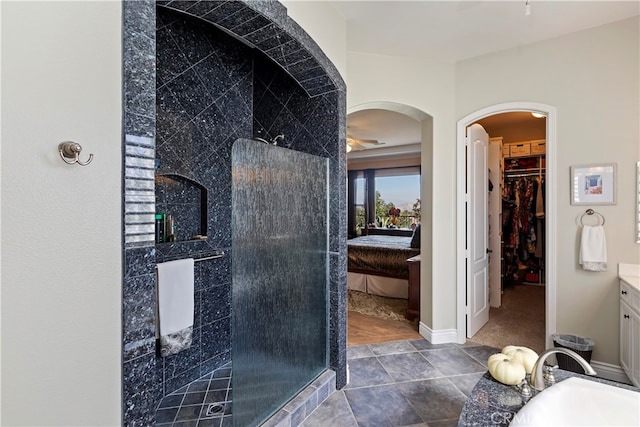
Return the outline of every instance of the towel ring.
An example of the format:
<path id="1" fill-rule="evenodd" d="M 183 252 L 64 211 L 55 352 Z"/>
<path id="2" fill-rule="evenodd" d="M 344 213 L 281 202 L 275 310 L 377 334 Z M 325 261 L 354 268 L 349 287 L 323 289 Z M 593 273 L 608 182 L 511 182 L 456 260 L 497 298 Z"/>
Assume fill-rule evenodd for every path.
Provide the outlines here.
<path id="1" fill-rule="evenodd" d="M 587 209 L 582 215 L 580 218 L 580 223 L 583 227 L 584 226 L 583 221 L 582 222 L 584 216 L 587 215 L 592 215 L 596 214 L 602 221 L 602 224 L 599 225 L 603 225 L 605 224 L 605 220 L 604 216 L 597 212 L 592 209 Z"/>

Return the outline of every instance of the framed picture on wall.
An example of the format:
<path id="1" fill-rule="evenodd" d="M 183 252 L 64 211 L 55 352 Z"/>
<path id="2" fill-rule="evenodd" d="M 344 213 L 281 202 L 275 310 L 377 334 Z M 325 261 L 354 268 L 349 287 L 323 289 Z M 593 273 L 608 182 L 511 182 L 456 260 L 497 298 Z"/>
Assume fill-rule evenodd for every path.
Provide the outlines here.
<path id="1" fill-rule="evenodd" d="M 571 205 L 599 205 L 616 204 L 616 164 L 596 164 L 592 165 L 571 166 Z"/>

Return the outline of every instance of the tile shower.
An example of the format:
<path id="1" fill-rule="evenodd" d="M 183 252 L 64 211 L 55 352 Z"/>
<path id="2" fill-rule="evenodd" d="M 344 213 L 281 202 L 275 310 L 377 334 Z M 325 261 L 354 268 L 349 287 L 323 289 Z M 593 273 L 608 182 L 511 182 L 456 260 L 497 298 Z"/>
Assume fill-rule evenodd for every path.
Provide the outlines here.
<path id="1" fill-rule="evenodd" d="M 176 2 L 124 1 L 123 32 L 124 120 L 124 175 L 123 390 L 123 425 L 153 425 L 154 411 L 163 397 L 230 363 L 231 352 L 231 158 L 231 145 L 236 139 L 257 137 L 271 139 L 282 132 L 286 138 L 278 144 L 329 159 L 329 365 L 336 373 L 335 383 L 339 389 L 346 383 L 346 264 L 345 225 L 344 221 L 346 169 L 344 146 L 345 100 L 344 84 L 333 66 L 308 36 L 286 16 L 286 9 L 277 2 L 208 1 Z M 194 337 L 191 349 L 165 359 L 155 356 L 155 263 L 173 259 L 206 256 L 224 251 L 225 256 L 196 264 Z M 156 212 L 175 213 L 178 238 L 176 242 L 155 244 L 153 220 L 148 220 Z M 204 229 L 207 240 L 186 240 Z"/>

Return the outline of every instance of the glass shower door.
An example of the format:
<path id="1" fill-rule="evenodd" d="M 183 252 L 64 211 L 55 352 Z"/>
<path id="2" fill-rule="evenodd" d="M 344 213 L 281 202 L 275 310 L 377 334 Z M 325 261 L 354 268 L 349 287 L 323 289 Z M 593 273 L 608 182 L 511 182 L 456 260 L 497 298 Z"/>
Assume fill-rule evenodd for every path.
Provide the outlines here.
<path id="1" fill-rule="evenodd" d="M 253 426 L 261 423 L 327 368 L 328 337 L 328 159 L 251 140 L 240 139 L 235 142 L 232 152 L 232 313 L 233 423 L 237 426 Z"/>

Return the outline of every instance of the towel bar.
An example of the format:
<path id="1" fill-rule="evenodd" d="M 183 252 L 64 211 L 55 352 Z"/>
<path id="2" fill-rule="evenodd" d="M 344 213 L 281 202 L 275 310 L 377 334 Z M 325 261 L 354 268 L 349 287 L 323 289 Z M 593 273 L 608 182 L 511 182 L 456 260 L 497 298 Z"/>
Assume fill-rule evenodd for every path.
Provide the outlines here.
<path id="1" fill-rule="evenodd" d="M 219 253 L 221 254 L 218 254 L 206 257 L 194 259 L 194 262 L 198 262 L 208 260 L 222 258 L 224 255 L 224 253 Z"/>
<path id="2" fill-rule="evenodd" d="M 209 260 L 216 259 L 224 257 L 225 253 L 224 252 L 220 252 L 220 253 L 213 255 L 200 258 L 194 258 L 194 263 Z M 178 258 L 174 259 L 169 259 L 162 261 L 164 262 L 175 261 L 184 258 Z"/>

